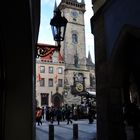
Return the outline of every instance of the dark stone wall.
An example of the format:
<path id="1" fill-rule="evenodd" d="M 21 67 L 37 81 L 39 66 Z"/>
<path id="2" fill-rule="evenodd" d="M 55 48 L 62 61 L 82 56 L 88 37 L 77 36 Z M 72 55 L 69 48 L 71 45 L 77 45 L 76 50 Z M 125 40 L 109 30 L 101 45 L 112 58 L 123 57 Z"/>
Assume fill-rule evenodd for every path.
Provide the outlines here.
<path id="1" fill-rule="evenodd" d="M 110 58 L 113 48 L 120 33 L 124 25 L 129 25 L 137 27 L 140 27 L 140 20 L 139 16 L 140 10 L 139 4 L 140 6 L 140 1 L 138 0 L 132 0 L 134 1 L 128 0 L 113 0 L 106 8 L 105 7 L 103 11 L 104 17 L 104 22 L 106 38 L 106 46 L 108 58 Z"/>
<path id="2" fill-rule="evenodd" d="M 1 57 L 0 64 L 0 82 L 3 84 L 0 87 L 0 110 L 1 108 L 0 126 L 1 130 L 0 137 L 1 140 L 31 140 L 35 139 L 35 125 L 34 114 L 35 108 L 33 105 L 35 102 L 35 61 L 35 52 L 38 34 L 39 32 L 40 14 L 39 0 L 33 3 L 28 0 L 22 1 L 3 1 L 3 4 L 0 5 L 1 9 L 3 8 L 5 10 L 0 12 L 0 15 L 2 19 L 0 25 L 0 59 Z M 35 15 L 38 17 L 31 17 Z M 7 4 L 9 6 L 7 9 Z"/>
<path id="3" fill-rule="evenodd" d="M 96 79 L 97 113 L 97 140 L 126 140 L 125 129 L 124 130 L 123 117 L 122 109 L 124 94 L 128 97 L 128 93 L 124 93 L 125 91 L 128 92 L 128 87 L 127 83 L 129 78 L 129 66 L 126 62 L 125 52 L 125 48 L 127 48 L 129 38 L 126 34 L 135 34 L 136 37 L 138 33 L 130 31 L 130 32 L 125 28 L 131 28 L 140 27 L 140 20 L 139 16 L 140 10 L 139 6 L 140 2 L 137 0 L 132 1 L 128 0 L 120 1 L 122 0 L 116 0 L 112 1 L 108 1 L 91 19 L 91 26 L 92 32 L 94 36 L 95 42 L 95 61 Z M 139 68 L 139 63 L 138 65 L 134 65 Z M 131 56 L 129 51 L 129 58 Z M 119 50 L 118 48 L 122 48 Z M 133 44 L 133 42 L 130 43 Z"/>

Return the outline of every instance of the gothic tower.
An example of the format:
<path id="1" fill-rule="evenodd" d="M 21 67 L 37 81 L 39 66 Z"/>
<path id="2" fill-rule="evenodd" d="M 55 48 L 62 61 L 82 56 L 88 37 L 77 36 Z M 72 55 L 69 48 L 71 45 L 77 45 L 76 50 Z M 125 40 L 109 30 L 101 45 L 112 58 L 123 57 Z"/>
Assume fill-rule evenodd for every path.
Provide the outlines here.
<path id="1" fill-rule="evenodd" d="M 73 85 L 73 78 L 75 74 L 79 74 L 86 78 L 87 81 L 88 79 L 88 71 L 86 67 L 86 52 L 85 35 L 85 31 L 84 14 L 86 10 L 85 9 L 85 4 L 84 0 L 81 0 L 81 2 L 79 2 L 76 0 L 61 0 L 60 4 L 58 6 L 62 13 L 62 16 L 66 16 L 65 17 L 68 21 L 65 36 L 65 40 L 62 42 L 61 47 L 61 53 L 64 59 L 65 63 L 65 88 L 66 86 L 69 90 L 71 85 Z M 88 86 L 88 82 L 89 81 L 85 82 Z M 75 97 L 74 99 L 76 99 Z"/>
<path id="2" fill-rule="evenodd" d="M 68 22 L 65 36 L 65 40 L 62 45 L 61 52 L 64 57 L 64 59 L 66 63 L 66 68 L 69 69 L 74 68 L 75 70 L 75 66 L 80 68 L 85 69 L 86 63 L 86 56 L 85 39 L 85 28 L 84 19 L 85 5 L 83 0 L 80 3 L 75 0 L 62 0 L 59 6 L 60 10 L 61 10 L 63 15 L 67 18 Z"/>

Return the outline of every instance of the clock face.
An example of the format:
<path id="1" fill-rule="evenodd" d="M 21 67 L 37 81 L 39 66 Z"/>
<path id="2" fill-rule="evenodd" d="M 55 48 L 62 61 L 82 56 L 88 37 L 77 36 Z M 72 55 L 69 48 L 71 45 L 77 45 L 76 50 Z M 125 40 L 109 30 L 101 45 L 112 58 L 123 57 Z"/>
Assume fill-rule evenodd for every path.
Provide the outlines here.
<path id="1" fill-rule="evenodd" d="M 82 92 L 83 90 L 83 84 L 79 83 L 76 84 L 76 89 L 78 92 Z"/>
<path id="2" fill-rule="evenodd" d="M 73 18 L 77 18 L 78 14 L 78 12 L 74 10 L 73 11 L 72 9 L 71 14 Z"/>

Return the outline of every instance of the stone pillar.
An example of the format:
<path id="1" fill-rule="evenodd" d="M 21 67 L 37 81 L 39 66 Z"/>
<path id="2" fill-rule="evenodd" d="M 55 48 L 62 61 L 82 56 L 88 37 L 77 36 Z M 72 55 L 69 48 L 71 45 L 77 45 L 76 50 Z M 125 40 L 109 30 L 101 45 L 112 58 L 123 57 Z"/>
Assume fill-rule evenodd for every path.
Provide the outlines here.
<path id="1" fill-rule="evenodd" d="M 54 140 L 54 125 L 49 125 L 49 140 Z"/>
<path id="2" fill-rule="evenodd" d="M 73 124 L 73 139 L 78 139 L 78 124 Z"/>
<path id="3" fill-rule="evenodd" d="M 109 133 L 109 139 L 111 140 L 111 139 L 115 140 L 119 139 L 120 140 L 126 140 L 125 128 L 123 118 L 123 114 L 122 93 L 120 88 L 114 88 L 114 87 L 109 89 L 109 105 L 108 112 L 109 110 L 108 115 L 109 113 L 108 119 L 109 131 L 112 133 Z"/>
<path id="4" fill-rule="evenodd" d="M 111 86 L 110 77 L 112 76 L 110 72 L 110 65 L 108 61 L 106 43 L 106 36 L 104 26 L 104 16 L 101 14 L 93 18 L 92 16 L 91 21 L 91 25 L 93 35 L 94 33 L 95 45 L 95 54 L 96 60 L 95 58 L 96 76 L 96 89 L 97 109 L 97 140 L 125 140 L 124 126 L 123 125 L 122 117 L 121 94 L 121 89 L 118 85 L 118 87 Z"/>

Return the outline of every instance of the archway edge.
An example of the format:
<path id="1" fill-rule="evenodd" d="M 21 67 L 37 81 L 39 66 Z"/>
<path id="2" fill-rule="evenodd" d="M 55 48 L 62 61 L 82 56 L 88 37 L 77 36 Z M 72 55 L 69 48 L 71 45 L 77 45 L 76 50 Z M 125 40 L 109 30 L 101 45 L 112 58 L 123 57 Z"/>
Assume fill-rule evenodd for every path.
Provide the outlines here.
<path id="1" fill-rule="evenodd" d="M 56 94 L 52 95 L 52 103 L 55 104 L 55 98 L 59 98 L 60 104 L 59 106 L 61 106 L 63 101 L 63 96 L 59 93 L 54 93 Z"/>
<path id="2" fill-rule="evenodd" d="M 128 51 L 129 47 L 133 47 L 134 46 L 130 46 L 131 42 L 133 38 L 140 39 L 140 28 L 136 27 L 131 25 L 125 24 L 122 28 L 119 34 L 117 40 L 116 38 L 116 43 L 114 45 L 114 49 L 113 49 L 111 57 L 109 59 L 109 63 L 110 79 L 110 86 L 113 87 L 121 87 L 124 83 L 125 81 L 124 76 L 125 74 L 125 78 L 128 74 L 129 65 L 129 61 L 125 59 L 128 59 Z"/>

